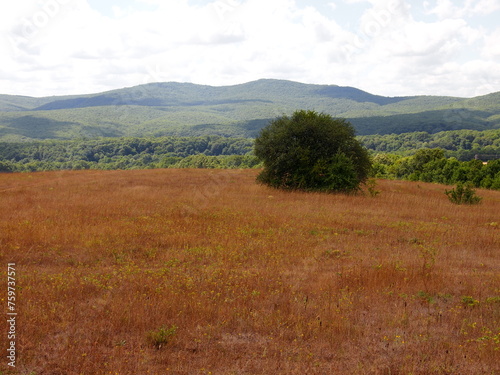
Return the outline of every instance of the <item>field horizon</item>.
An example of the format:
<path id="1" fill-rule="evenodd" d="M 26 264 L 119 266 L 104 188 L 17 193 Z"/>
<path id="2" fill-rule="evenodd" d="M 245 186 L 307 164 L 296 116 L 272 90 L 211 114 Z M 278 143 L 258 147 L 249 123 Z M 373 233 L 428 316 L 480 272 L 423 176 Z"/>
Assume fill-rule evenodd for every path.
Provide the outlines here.
<path id="1" fill-rule="evenodd" d="M 4 355 L 0 367 L 0 374 L 359 374 L 500 374 L 500 328 L 500 191 L 477 189 L 483 203 L 476 206 L 453 205 L 444 193 L 448 186 L 421 182 L 376 180 L 380 194 L 373 198 L 367 192 L 351 195 L 278 191 L 256 183 L 257 170 L 154 169 L 119 171 L 70 171 L 0 174 L 0 252 L 3 280 L 7 280 L 7 263 L 16 263 L 17 354 L 15 370 L 8 366 Z M 3 318 L 0 328 L 6 338 L 8 322 Z M 7 286 L 0 296 L 6 307 Z M 7 340 L 2 339 L 4 352 L 8 349 Z"/>

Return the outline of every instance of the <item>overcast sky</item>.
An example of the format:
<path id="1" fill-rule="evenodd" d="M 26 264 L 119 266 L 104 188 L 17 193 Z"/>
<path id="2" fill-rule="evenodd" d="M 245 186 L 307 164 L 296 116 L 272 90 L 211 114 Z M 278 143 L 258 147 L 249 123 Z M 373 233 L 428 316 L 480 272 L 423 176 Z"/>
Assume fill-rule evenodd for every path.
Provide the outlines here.
<path id="1" fill-rule="evenodd" d="M 23 0 L 3 2 L 0 6 L 0 93 L 39 96 L 91 93 L 152 82 L 178 81 L 218 86 L 244 83 L 262 78 L 286 79 L 306 83 L 331 84 L 356 87 L 375 94 L 390 96 L 426 94 L 471 97 L 500 91 L 500 0 L 160 0 Z"/>

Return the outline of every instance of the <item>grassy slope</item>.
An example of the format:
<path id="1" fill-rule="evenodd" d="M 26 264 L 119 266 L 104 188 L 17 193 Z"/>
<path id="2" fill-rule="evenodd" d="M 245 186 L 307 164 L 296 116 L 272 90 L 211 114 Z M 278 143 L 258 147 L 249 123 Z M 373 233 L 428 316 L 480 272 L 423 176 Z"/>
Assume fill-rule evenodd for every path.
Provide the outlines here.
<path id="1" fill-rule="evenodd" d="M 426 96 L 389 98 L 373 95 L 354 88 L 322 85 L 308 85 L 295 82 L 274 80 L 260 80 L 241 85 L 218 87 L 176 83 L 156 83 L 91 95 L 44 98 L 32 98 L 0 95 L 0 139 L 8 140 L 38 138 L 68 138 L 86 136 L 133 136 L 162 134 L 199 135 L 215 130 L 218 134 L 236 135 L 245 137 L 255 136 L 258 129 L 270 119 L 292 112 L 297 109 L 312 109 L 341 117 L 350 118 L 360 134 L 365 134 L 418 131 L 424 130 L 432 132 L 446 130 L 468 128 L 480 130 L 497 127 L 500 123 L 499 93 L 471 99 Z"/>
<path id="2" fill-rule="evenodd" d="M 255 171 L 157 170 L 150 171 L 70 172 L 0 175 L 0 257 L 4 265 L 15 260 L 18 273 L 18 366 L 27 373 L 200 374 L 322 374 L 411 373 L 498 374 L 500 260 L 498 256 L 500 196 L 498 192 L 478 191 L 485 201 L 477 207 L 452 206 L 444 194 L 445 186 L 397 181 L 379 181 L 380 194 L 377 198 L 280 192 L 254 184 Z M 177 325 L 175 337 L 158 350 L 148 339 L 148 332 Z M 6 319 L 0 320 L 0 331 L 7 332 Z"/>

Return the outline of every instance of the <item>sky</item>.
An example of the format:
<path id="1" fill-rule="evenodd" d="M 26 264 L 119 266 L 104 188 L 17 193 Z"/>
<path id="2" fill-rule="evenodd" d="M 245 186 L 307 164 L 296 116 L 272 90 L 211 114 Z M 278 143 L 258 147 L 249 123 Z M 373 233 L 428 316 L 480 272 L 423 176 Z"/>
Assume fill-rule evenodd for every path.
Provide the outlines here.
<path id="1" fill-rule="evenodd" d="M 44 96 L 95 93 L 153 82 L 188 82 L 215 86 L 236 85 L 263 78 L 291 80 L 306 83 L 351 86 L 376 94 L 388 96 L 437 95 L 472 97 L 500 91 L 500 0 L 180 0 L 25 0 L 2 2 L 0 8 L 0 94 Z"/>

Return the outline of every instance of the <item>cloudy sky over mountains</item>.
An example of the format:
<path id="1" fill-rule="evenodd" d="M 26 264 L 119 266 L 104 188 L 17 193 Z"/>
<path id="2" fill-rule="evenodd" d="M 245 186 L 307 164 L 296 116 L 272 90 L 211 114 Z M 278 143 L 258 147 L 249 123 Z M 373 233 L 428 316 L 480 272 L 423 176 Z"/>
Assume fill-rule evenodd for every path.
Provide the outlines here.
<path id="1" fill-rule="evenodd" d="M 3 2 L 0 14 L 0 93 L 39 96 L 91 93 L 157 81 L 174 81 L 213 85 L 232 85 L 263 78 L 287 79 L 307 83 L 333 84 L 356 87 L 377 94 L 391 96 L 424 94 L 472 97 L 500 90 L 500 0 L 172 0 L 24 0 Z"/>

